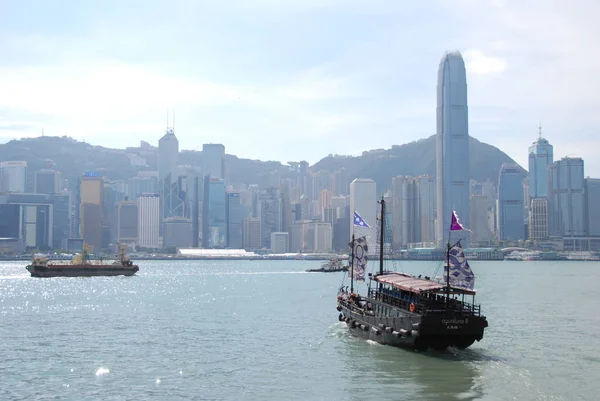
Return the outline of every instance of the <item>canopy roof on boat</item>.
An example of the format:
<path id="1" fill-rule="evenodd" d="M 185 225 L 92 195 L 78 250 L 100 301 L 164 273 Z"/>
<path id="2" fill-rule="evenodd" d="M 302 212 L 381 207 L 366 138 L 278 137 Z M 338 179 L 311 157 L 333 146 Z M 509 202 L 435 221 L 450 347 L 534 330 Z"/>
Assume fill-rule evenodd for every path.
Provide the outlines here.
<path id="1" fill-rule="evenodd" d="M 446 289 L 446 284 L 444 283 L 416 277 L 402 273 L 394 272 L 389 272 L 382 275 L 375 276 L 375 280 L 381 283 L 390 285 L 401 290 L 415 293 L 434 292 L 444 292 Z M 451 292 L 456 294 L 457 293 L 462 294 L 475 295 L 476 291 L 474 290 L 460 287 L 450 286 Z"/>

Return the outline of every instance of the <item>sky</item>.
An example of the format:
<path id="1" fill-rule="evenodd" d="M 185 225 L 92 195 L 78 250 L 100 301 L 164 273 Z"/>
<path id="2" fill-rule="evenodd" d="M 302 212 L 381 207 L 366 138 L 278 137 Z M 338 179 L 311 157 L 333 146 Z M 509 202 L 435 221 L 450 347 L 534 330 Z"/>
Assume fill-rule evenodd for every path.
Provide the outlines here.
<path id="1" fill-rule="evenodd" d="M 283 161 L 304 160 L 314 163 L 331 153 L 357 155 L 368 149 L 388 148 L 434 135 L 438 62 L 446 51 L 460 50 L 465 60 L 467 72 L 470 135 L 499 148 L 527 169 L 528 146 L 537 138 L 540 122 L 544 136 L 554 145 L 555 160 L 567 156 L 584 157 L 586 176 L 600 177 L 600 158 L 595 157 L 600 146 L 600 112 L 600 52 L 597 46 L 600 35 L 600 3 L 594 0 L 564 1 L 542 0 L 455 0 L 449 1 L 351 0 L 207 0 L 203 1 L 107 0 L 101 2 L 24 0 L 2 2 L 0 17 L 0 142 L 23 137 L 66 135 L 96 145 L 120 148 L 138 145 L 141 139 L 156 145 L 167 127 L 168 110 L 174 110 L 174 128 L 182 149 L 200 150 L 203 143 L 223 143 L 227 153 L 246 158 Z"/>

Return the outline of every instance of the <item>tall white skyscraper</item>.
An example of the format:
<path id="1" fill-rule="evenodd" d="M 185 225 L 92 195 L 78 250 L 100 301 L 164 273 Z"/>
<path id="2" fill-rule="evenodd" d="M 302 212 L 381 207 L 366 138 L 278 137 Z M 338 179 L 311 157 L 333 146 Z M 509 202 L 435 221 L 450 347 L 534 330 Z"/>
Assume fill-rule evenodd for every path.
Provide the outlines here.
<path id="1" fill-rule="evenodd" d="M 458 52 L 451 52 L 444 55 L 440 63 L 438 73 L 437 98 L 436 159 L 437 227 L 437 244 L 444 247 L 447 242 L 453 243 L 461 239 L 463 246 L 469 246 L 469 231 L 449 231 L 452 211 L 456 211 L 463 226 L 468 228 L 470 224 L 470 180 L 468 116 L 466 71 L 462 55 Z"/>
<path id="2" fill-rule="evenodd" d="M 138 230 L 139 246 L 145 248 L 159 248 L 160 208 L 160 199 L 158 194 L 143 193 L 137 198 L 138 206 Z"/>
<path id="3" fill-rule="evenodd" d="M 367 236 L 367 242 L 371 252 L 374 252 L 376 244 L 376 235 L 377 220 L 376 216 L 378 208 L 377 202 L 376 183 L 371 179 L 358 178 L 350 183 L 350 233 L 354 232 L 356 237 Z M 356 211 L 371 228 L 366 228 L 354 226 L 353 216 Z"/>
<path id="4" fill-rule="evenodd" d="M 21 193 L 25 192 L 26 186 L 27 161 L 6 161 L 4 162 L 0 162 L 0 192 L 8 192 Z"/>

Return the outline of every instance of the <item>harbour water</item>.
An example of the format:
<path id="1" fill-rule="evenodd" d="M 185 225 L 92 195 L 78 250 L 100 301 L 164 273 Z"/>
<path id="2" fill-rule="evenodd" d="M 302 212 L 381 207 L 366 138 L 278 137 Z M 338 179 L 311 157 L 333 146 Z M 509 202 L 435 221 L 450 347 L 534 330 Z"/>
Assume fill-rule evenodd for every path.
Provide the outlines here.
<path id="1" fill-rule="evenodd" d="M 263 400 L 598 400 L 600 361 L 600 290 L 600 262 L 507 262 L 475 261 L 471 264 L 477 276 L 478 300 L 490 323 L 483 340 L 467 350 L 423 353 L 394 348 L 352 338 L 338 318 L 334 299 L 344 273 L 307 273 L 303 270 L 320 266 L 320 261 L 148 261 L 140 264 L 140 271 L 132 277 L 55 278 L 31 279 L 22 262 L 3 262 L 0 266 L 0 400 L 138 400 L 142 399 Z M 412 273 L 432 275 L 438 265 L 434 262 L 394 262 L 396 269 Z"/>

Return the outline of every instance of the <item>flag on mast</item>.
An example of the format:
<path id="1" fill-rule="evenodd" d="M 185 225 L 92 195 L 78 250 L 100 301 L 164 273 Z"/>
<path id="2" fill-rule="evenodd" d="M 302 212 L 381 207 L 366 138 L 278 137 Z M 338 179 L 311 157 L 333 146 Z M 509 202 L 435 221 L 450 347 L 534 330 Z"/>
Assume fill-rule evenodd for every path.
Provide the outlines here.
<path id="1" fill-rule="evenodd" d="M 465 229 L 459 221 L 456 211 L 453 210 L 452 212 L 452 216 L 450 228 L 451 231 L 460 230 L 465 230 Z"/>
<path id="2" fill-rule="evenodd" d="M 354 212 L 354 226 L 358 226 L 367 228 L 371 228 L 370 227 L 364 219 L 355 211 Z"/>
<path id="3" fill-rule="evenodd" d="M 470 289 L 474 288 L 475 277 L 473 272 L 470 267 L 466 258 L 460 240 L 455 245 L 450 248 L 448 252 L 448 260 L 444 270 L 448 277 L 449 285 L 459 287 Z"/>

